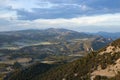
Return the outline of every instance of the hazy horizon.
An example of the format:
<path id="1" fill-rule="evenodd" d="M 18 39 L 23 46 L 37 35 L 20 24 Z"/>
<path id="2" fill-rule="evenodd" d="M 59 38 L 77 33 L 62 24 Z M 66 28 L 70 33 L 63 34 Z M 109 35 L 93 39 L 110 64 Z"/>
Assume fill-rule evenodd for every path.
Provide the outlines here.
<path id="1" fill-rule="evenodd" d="M 85 32 L 82 31 L 70 29 L 63 28 L 52 28 L 54 29 L 63 29 L 70 30 L 78 32 L 89 33 L 120 33 L 120 32 L 113 32 L 105 31 L 101 31 L 89 32 L 83 31 Z M 1 32 L 15 32 L 13 31 L 17 32 L 15 31 L 21 31 L 34 30 L 44 30 L 51 29 L 52 27 L 51 28 L 41 29 L 24 29 L 12 30 L 0 31 Z"/>
<path id="2" fill-rule="evenodd" d="M 38 29 L 57 28 L 63 28 L 72 30 L 80 32 L 93 32 L 91 33 L 103 31 L 104 32 L 120 32 L 120 1 L 116 0 L 74 0 L 32 0 L 0 0 L 0 32 L 7 31 L 25 30 L 28 29 Z"/>

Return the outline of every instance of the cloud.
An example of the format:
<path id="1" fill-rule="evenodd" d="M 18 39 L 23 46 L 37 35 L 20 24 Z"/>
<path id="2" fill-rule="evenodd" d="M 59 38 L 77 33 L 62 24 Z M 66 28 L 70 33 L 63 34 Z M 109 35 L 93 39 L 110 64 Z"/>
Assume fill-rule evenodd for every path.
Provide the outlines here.
<path id="1" fill-rule="evenodd" d="M 33 20 L 41 18 L 42 19 L 49 19 L 64 18 L 71 18 L 79 16 L 82 14 L 83 15 L 87 14 L 88 11 L 92 9 L 85 5 L 70 4 L 61 4 L 61 6 L 57 4 L 54 4 L 55 7 L 43 9 L 41 8 L 33 8 L 31 13 L 31 11 L 21 10 L 17 10 L 17 15 L 21 16 L 19 18 L 19 19 L 28 20 Z"/>
<path id="2" fill-rule="evenodd" d="M 65 27 L 65 25 L 69 25 L 67 26 L 71 25 L 75 25 L 72 27 L 77 26 L 95 26 L 93 25 L 97 26 L 101 25 L 104 26 L 115 25 L 113 26 L 118 25 L 120 25 L 119 23 L 120 19 L 120 14 L 104 14 L 106 15 L 101 15 L 97 16 L 99 15 L 93 16 L 87 16 L 74 18 L 66 19 L 60 18 L 62 19 L 46 19 L 48 20 L 44 19 L 38 19 L 33 21 L 33 22 L 41 24 L 45 24 L 53 26 L 52 25 L 58 26 L 56 25 L 61 25 Z"/>
<path id="3" fill-rule="evenodd" d="M 112 31 L 110 32 L 117 30 L 115 31 L 119 31 L 120 29 L 120 23 L 119 25 L 120 19 L 120 14 L 104 14 L 104 15 L 88 16 L 80 17 L 65 19 L 65 18 L 49 19 L 39 19 L 30 21 L 28 20 L 15 20 L 6 22 L 9 24 L 4 25 L 5 28 L 4 29 L 5 30 L 10 30 L 11 27 L 12 31 L 14 28 L 14 30 L 23 29 L 44 29 L 53 27 L 54 28 L 64 28 L 71 29 L 84 32 L 85 31 L 91 32 L 94 31 L 109 31 L 107 30 Z M 2 28 L 0 27 L 0 30 L 4 30 L 3 29 L 3 27 Z M 2 25 L 1 24 L 0 22 L 0 25 L 1 26 L 4 26 Z M 5 21 L 4 23 L 6 23 Z"/>
<path id="4" fill-rule="evenodd" d="M 17 19 L 17 16 L 15 11 L 11 11 L 7 10 L 5 11 L 1 11 L 0 14 L 0 19 L 4 19 L 9 20 Z M 9 13 L 8 14 L 8 12 L 9 12 Z"/>
<path id="5" fill-rule="evenodd" d="M 82 16 L 87 15 L 85 16 L 94 15 L 113 13 L 117 13 L 120 12 L 119 9 L 120 11 L 120 1 L 116 0 L 112 1 L 114 0 L 68 0 L 70 1 L 66 0 L 6 0 L 4 1 L 0 0 L 0 8 L 1 6 L 2 10 L 5 10 L 9 8 L 11 11 L 15 11 L 17 13 L 18 19 L 24 20 L 28 20 L 43 19 L 48 19 L 65 18 L 72 18 L 80 16 Z"/>
<path id="6" fill-rule="evenodd" d="M 105 29 L 106 30 L 110 29 L 110 31 L 114 30 L 119 31 L 120 29 L 120 23 L 119 25 L 120 19 L 120 1 L 118 0 L 77 0 L 4 0 L 0 0 L 0 29 L 1 31 L 6 30 L 28 29 L 38 29 L 54 27 L 59 28 L 65 28 L 77 30 L 82 31 L 100 31 Z"/>
<path id="7" fill-rule="evenodd" d="M 120 1 L 118 0 L 113 0 L 115 1 L 111 0 L 88 0 L 83 3 L 85 4 L 92 7 L 100 9 L 104 8 L 115 9 L 117 8 L 118 10 L 120 7 Z"/>
<path id="8" fill-rule="evenodd" d="M 46 1 L 40 0 L 37 5 L 38 6 L 40 7 L 35 7 L 31 8 L 32 12 L 24 9 L 16 10 L 18 15 L 20 16 L 19 19 L 28 20 L 33 20 L 41 18 L 42 19 L 48 19 L 63 18 L 73 18 L 78 16 L 91 15 L 107 14 L 108 13 L 116 13 L 120 12 L 119 10 L 120 8 L 120 2 L 115 0 L 116 1 L 111 2 L 111 0 L 85 0 L 87 1 L 80 0 L 76 1 L 72 0 L 67 1 L 65 0 L 44 0 Z M 32 18 L 31 16 L 32 14 Z"/>

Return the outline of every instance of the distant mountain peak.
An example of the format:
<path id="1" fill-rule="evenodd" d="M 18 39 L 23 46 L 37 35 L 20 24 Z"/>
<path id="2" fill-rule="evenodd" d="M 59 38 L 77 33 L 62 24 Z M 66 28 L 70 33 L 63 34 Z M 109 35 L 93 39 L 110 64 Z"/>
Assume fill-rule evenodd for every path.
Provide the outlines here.
<path id="1" fill-rule="evenodd" d="M 113 38 L 111 39 L 115 40 L 120 38 L 120 32 L 105 32 L 101 31 L 95 34 L 102 36 L 106 38 Z"/>
<path id="2" fill-rule="evenodd" d="M 58 28 L 50 28 L 46 29 L 46 31 L 50 31 L 59 32 L 76 32 L 78 31 L 68 30 L 70 29 Z"/>

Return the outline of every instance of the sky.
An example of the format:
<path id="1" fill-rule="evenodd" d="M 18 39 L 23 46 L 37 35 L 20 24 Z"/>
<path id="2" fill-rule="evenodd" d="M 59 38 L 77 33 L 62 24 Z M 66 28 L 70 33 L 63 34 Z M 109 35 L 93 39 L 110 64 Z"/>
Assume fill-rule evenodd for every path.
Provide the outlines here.
<path id="1" fill-rule="evenodd" d="M 73 30 L 81 32 L 96 32 L 100 31 L 113 32 L 120 32 L 120 0 L 0 0 L 0 31 L 11 31 L 15 30 L 32 29 L 38 29 L 57 28 L 64 28 Z"/>

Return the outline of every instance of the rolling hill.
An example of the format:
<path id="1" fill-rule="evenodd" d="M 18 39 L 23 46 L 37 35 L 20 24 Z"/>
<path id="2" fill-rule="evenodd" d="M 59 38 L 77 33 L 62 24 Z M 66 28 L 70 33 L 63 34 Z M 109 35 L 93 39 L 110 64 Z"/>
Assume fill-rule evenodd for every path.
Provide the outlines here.
<path id="1" fill-rule="evenodd" d="M 32 60 L 44 59 L 51 60 L 57 59 L 57 57 L 62 56 L 83 56 L 90 52 L 90 51 L 97 50 L 105 46 L 109 43 L 111 42 L 111 40 L 104 38 L 100 36 L 95 36 L 70 30 L 63 29 L 49 28 L 51 29 L 41 30 L 25 30 L 21 31 L 7 32 L 1 32 L 0 35 L 2 35 L 0 42 L 1 43 L 0 48 L 0 60 L 3 61 L 12 61 L 17 59 L 18 58 L 32 58 Z M 50 58 L 52 57 L 53 59 Z"/>
<path id="2" fill-rule="evenodd" d="M 0 32 L 0 65 L 5 64 L 3 65 L 8 65 L 4 67 L 2 65 L 0 71 L 0 76 L 4 74 L 5 75 L 15 70 L 14 65 L 16 65 L 16 61 L 20 66 L 21 64 L 23 69 L 37 62 L 43 63 L 47 63 L 51 64 L 56 63 L 66 63 L 71 62 L 77 59 L 87 55 L 92 51 L 96 51 L 101 48 L 109 44 L 112 40 L 100 36 L 92 35 L 88 34 L 74 31 L 65 29 L 61 29 L 51 28 L 50 29 L 42 30 L 27 30 L 8 32 Z"/>
<path id="3" fill-rule="evenodd" d="M 53 68 L 42 74 L 35 76 L 31 79 L 28 80 L 119 80 L 120 78 L 120 72 L 119 74 L 120 68 L 120 39 L 119 39 L 115 41 L 114 41 L 107 46 L 95 52 L 92 52 L 90 53 L 86 56 L 72 62 L 58 66 L 58 67 Z M 7 79 L 9 80 L 21 80 L 19 77 L 19 79 L 15 76 L 16 77 L 12 76 L 12 79 L 11 78 Z M 21 76 L 22 75 L 18 75 L 16 76 Z M 22 80 L 25 80 L 23 78 Z M 23 75 L 22 77 L 24 77 Z"/>
<path id="4" fill-rule="evenodd" d="M 33 42 L 37 41 L 35 42 L 40 42 L 41 40 L 41 42 L 45 41 L 43 42 L 48 41 L 63 40 L 73 39 L 80 38 L 87 38 L 92 37 L 94 36 L 83 33 L 76 32 L 71 30 L 63 29 L 49 28 L 51 29 L 39 30 L 28 30 L 14 31 L 4 32 L 0 32 L 0 44 L 7 43 L 14 43 L 15 45 L 15 42 L 23 43 L 28 42 Z"/>

